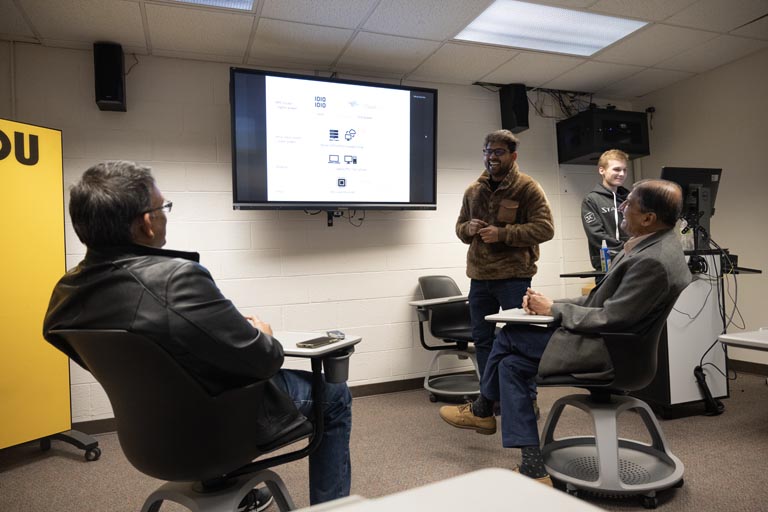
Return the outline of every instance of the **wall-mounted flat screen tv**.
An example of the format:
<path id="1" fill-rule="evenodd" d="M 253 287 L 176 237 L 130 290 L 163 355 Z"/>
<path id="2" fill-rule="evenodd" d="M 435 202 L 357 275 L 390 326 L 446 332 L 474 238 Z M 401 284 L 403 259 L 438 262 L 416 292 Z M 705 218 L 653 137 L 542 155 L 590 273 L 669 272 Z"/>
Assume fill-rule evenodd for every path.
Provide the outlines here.
<path id="1" fill-rule="evenodd" d="M 235 209 L 293 209 L 316 210 L 361 209 L 436 209 L 436 149 L 437 91 L 432 89 L 308 76 L 239 68 L 230 68 L 230 93 L 232 131 L 233 203 Z"/>

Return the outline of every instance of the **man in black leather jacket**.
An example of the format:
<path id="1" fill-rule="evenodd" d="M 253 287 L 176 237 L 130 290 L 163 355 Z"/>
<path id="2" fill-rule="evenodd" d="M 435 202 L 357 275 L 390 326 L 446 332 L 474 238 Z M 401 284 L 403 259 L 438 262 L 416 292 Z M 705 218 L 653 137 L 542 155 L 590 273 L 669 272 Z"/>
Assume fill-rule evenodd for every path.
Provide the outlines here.
<path id="1" fill-rule="evenodd" d="M 198 253 L 164 250 L 167 216 L 173 204 L 165 201 L 148 168 L 129 162 L 105 162 L 88 169 L 70 192 L 70 214 L 77 236 L 88 248 L 85 259 L 63 277 L 55 287 L 44 322 L 44 337 L 87 370 L 86 365 L 64 341 L 48 333 L 56 329 L 122 329 L 145 335 L 161 345 L 212 395 L 260 381 L 269 380 L 259 407 L 273 413 L 270 423 L 278 430 L 296 418 L 296 409 L 286 406 L 287 394 L 304 415 L 311 415 L 311 373 L 280 369 L 284 359 L 282 346 L 272 335 L 271 326 L 253 317 L 244 317 L 220 291 L 206 268 L 200 265 Z M 325 433 L 321 445 L 310 457 L 310 503 L 315 504 L 348 495 L 350 488 L 349 440 L 351 428 L 351 396 L 346 384 L 326 384 Z"/>

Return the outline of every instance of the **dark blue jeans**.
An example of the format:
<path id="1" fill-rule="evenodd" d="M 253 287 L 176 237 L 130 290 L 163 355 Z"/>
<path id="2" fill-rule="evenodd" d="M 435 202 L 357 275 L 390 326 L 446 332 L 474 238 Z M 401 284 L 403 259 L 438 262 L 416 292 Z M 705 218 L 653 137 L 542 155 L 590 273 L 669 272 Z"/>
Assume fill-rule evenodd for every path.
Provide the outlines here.
<path id="1" fill-rule="evenodd" d="M 481 393 L 487 399 L 500 402 L 502 420 L 502 442 L 504 447 L 539 446 L 538 428 L 530 391 L 537 373 L 540 359 L 555 328 L 509 324 L 500 331 L 493 346 L 481 384 Z"/>
<path id="2" fill-rule="evenodd" d="M 351 414 L 351 395 L 346 383 L 334 384 L 325 382 L 324 414 L 325 430 L 323 439 L 317 450 L 309 456 L 309 474 L 310 504 L 312 505 L 347 496 L 350 492 L 351 474 L 350 452 L 349 447 L 352 419 Z M 294 370 L 281 370 L 274 380 L 293 400 L 298 410 L 308 418 L 312 418 L 312 376 L 310 372 Z"/>
<path id="3" fill-rule="evenodd" d="M 531 283 L 531 279 L 472 280 L 468 298 L 469 302 L 472 327 L 472 335 L 474 342 L 479 372 L 482 378 L 495 338 L 495 324 L 485 320 L 485 316 L 497 313 L 501 309 L 521 308 L 522 304 L 522 299 Z"/>

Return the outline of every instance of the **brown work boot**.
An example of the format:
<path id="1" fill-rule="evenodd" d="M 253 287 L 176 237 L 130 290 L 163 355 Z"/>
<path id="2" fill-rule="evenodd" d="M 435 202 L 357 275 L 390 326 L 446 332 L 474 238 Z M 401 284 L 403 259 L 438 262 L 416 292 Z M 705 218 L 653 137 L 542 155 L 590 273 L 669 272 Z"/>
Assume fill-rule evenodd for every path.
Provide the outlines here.
<path id="1" fill-rule="evenodd" d="M 529 477 L 530 478 L 531 478 L 537 482 L 541 483 L 550 487 L 553 487 L 553 483 L 550 476 L 546 475 L 547 476 L 537 478 Z M 520 471 L 519 466 L 515 468 L 514 467 L 513 471 L 519 473 L 520 473 Z M 523 475 L 526 476 L 528 475 Z"/>
<path id="2" fill-rule="evenodd" d="M 472 429 L 481 434 L 488 435 L 493 435 L 497 429 L 495 416 L 483 417 L 479 417 L 474 415 L 471 408 L 471 402 L 457 406 L 444 406 L 440 408 L 439 414 L 442 419 L 454 427 L 466 429 Z"/>

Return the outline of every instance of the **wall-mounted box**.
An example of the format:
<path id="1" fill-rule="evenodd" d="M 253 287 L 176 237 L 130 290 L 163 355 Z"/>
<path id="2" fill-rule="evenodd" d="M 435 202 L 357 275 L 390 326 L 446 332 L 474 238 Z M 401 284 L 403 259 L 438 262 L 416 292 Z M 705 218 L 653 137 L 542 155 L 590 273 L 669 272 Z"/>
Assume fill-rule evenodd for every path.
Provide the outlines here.
<path id="1" fill-rule="evenodd" d="M 558 162 L 562 164 L 584 164 L 595 165 L 603 152 L 610 149 L 618 149 L 628 153 L 631 159 L 649 155 L 647 113 L 602 109 L 590 109 L 582 112 L 568 119 L 556 123 L 558 154 Z"/>

